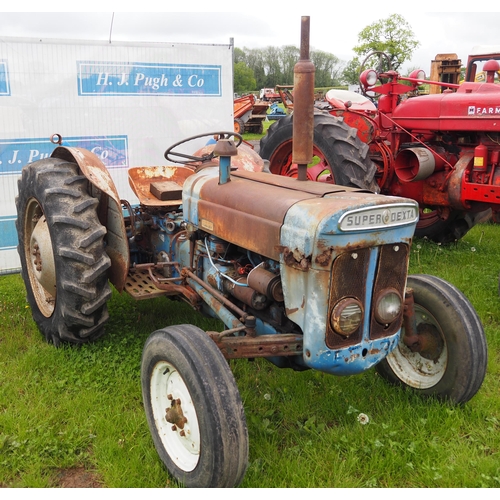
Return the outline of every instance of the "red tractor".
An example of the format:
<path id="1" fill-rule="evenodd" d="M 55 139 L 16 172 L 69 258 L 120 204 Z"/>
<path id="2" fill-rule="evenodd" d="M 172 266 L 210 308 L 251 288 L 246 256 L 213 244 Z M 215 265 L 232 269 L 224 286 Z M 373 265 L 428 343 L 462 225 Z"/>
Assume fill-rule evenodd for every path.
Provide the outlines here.
<path id="1" fill-rule="evenodd" d="M 314 145 L 315 161 L 308 167 L 308 179 L 358 187 L 389 195 L 408 197 L 417 201 L 420 208 L 420 218 L 415 234 L 444 244 L 460 239 L 473 225 L 500 210 L 500 87 L 494 83 L 500 69 L 499 61 L 491 59 L 482 68 L 486 75 L 483 82 L 465 81 L 461 85 L 425 80 L 425 73 L 418 69 L 406 77 L 391 69 L 380 72 L 369 69 L 362 72 L 360 82 L 363 95 L 348 91 L 330 90 L 326 95 L 326 107 L 315 114 Z M 269 167 L 272 173 L 296 177 L 297 167 L 292 163 L 291 145 L 293 122 L 293 114 L 272 125 L 260 145 L 260 155 L 271 163 Z M 423 84 L 441 85 L 442 93 L 415 96 Z"/>

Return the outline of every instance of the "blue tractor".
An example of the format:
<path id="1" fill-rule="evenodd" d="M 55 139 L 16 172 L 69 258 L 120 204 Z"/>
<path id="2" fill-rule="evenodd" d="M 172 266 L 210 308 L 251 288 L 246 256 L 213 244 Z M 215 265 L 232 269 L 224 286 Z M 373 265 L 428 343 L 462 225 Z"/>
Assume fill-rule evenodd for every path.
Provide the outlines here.
<path id="1" fill-rule="evenodd" d="M 487 359 L 484 332 L 475 311 L 460 291 L 441 279 L 425 275 L 407 276 L 411 242 L 418 216 L 418 205 L 412 200 L 383 196 L 358 189 L 243 170 L 231 171 L 231 158 L 238 153 L 239 135 L 235 140 L 220 132 L 211 154 L 188 159 L 199 164 L 197 170 L 187 166 L 130 169 L 130 178 L 141 203 L 134 208 L 118 198 L 108 171 L 90 151 L 58 146 L 50 157 L 24 166 L 17 197 L 19 245 L 23 276 L 33 317 L 48 341 L 82 343 L 101 337 L 108 315 L 106 304 L 112 293 L 108 283 L 138 299 L 163 295 L 188 302 L 198 312 L 221 319 L 225 329 L 207 333 L 192 325 L 170 325 L 151 334 L 144 347 L 142 363 L 143 398 L 152 436 L 160 457 L 173 476 L 189 486 L 235 486 L 242 480 L 248 457 L 248 438 L 242 404 L 227 359 L 263 357 L 283 368 L 319 370 L 339 376 L 359 373 L 374 367 L 389 381 L 460 404 L 472 398 L 483 382 Z"/>
<path id="2" fill-rule="evenodd" d="M 206 134 L 218 140 L 192 155 L 185 153 L 186 147 L 176 143 L 164 153 L 171 166 L 130 168 L 129 181 L 140 203 L 135 206 L 120 198 L 108 170 L 95 155 L 84 149 L 59 145 L 48 158 L 24 166 L 19 184 L 17 225 L 22 274 L 34 320 L 48 342 L 84 343 L 99 338 L 105 331 L 112 283 L 117 290 L 138 299 L 162 296 L 187 302 L 198 312 L 221 320 L 221 330 L 206 332 L 190 324 L 170 325 L 152 333 L 143 347 L 141 371 L 144 406 L 154 444 L 168 471 L 184 485 L 195 487 L 234 487 L 243 480 L 248 461 L 248 434 L 241 398 L 227 359 L 263 357 L 282 368 L 319 370 L 337 376 L 353 375 L 374 368 L 388 381 L 458 404 L 471 400 L 484 382 L 488 351 L 482 326 L 468 299 L 452 285 L 432 275 L 408 275 L 410 248 L 419 213 L 418 204 L 410 199 L 385 196 L 361 189 L 267 174 L 263 161 L 242 142 L 242 137 L 232 131 Z M 344 163 L 370 167 L 366 146 L 353 136 L 350 157 L 343 158 Z M 293 116 L 301 116 L 297 105 Z"/>

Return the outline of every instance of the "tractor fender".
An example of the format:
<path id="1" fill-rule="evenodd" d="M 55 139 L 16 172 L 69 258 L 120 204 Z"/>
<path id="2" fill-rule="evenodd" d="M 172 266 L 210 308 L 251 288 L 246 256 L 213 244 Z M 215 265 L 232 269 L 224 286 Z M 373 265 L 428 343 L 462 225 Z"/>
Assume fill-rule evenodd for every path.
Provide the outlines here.
<path id="1" fill-rule="evenodd" d="M 52 153 L 51 157 L 60 159 L 77 164 L 81 172 L 100 193 L 96 197 L 100 201 L 97 210 L 100 222 L 107 228 L 106 251 L 111 260 L 112 265 L 109 271 L 109 279 L 119 292 L 123 291 L 130 264 L 129 249 L 124 220 L 122 213 L 121 202 L 118 192 L 109 172 L 105 166 L 96 155 L 86 149 L 62 146 L 58 146 Z"/>
<path id="2" fill-rule="evenodd" d="M 460 157 L 460 158 L 454 166 L 454 169 L 449 179 L 447 189 L 450 206 L 455 209 L 462 210 L 470 208 L 465 200 L 464 200 L 462 195 L 463 191 L 464 176 L 465 172 L 473 160 L 473 153 L 467 153 Z"/>

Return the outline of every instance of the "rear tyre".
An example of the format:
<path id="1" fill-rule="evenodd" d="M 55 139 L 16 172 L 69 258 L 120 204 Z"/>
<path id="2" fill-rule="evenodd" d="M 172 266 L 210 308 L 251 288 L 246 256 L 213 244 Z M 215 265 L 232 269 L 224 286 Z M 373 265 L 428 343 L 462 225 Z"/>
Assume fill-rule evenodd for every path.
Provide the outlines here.
<path id="1" fill-rule="evenodd" d="M 485 376 L 487 361 L 487 348 L 483 328 L 475 310 L 463 294 L 451 284 L 435 276 L 421 275 L 408 276 L 408 287 L 413 289 L 417 324 L 417 332 L 421 340 L 423 348 L 420 352 L 413 352 L 403 343 L 403 329 L 401 339 L 395 350 L 376 366 L 377 372 L 391 383 L 406 386 L 425 396 L 432 396 L 458 404 L 465 403 L 475 395 L 481 386 Z"/>
<path id="2" fill-rule="evenodd" d="M 356 129 L 349 127 L 341 118 L 335 117 L 327 113 L 315 113 L 314 120 L 313 162 L 308 168 L 307 176 L 310 180 L 328 182 L 339 185 L 361 188 L 374 192 L 380 192 L 379 187 L 375 180 L 376 166 L 370 159 L 368 146 L 358 138 Z M 270 126 L 266 135 L 260 141 L 260 157 L 269 160 L 271 172 L 278 175 L 297 177 L 297 165 L 292 164 L 293 114 L 280 119 Z"/>
<path id="3" fill-rule="evenodd" d="M 465 213 L 457 210 L 453 210 L 448 213 L 447 217 L 443 219 L 440 210 L 435 210 L 429 211 L 421 210 L 420 217 L 415 230 L 415 237 L 420 238 L 426 238 L 437 243 L 445 245 L 459 240 L 473 227 L 480 222 L 487 220 L 491 217 L 491 209 L 477 213 Z"/>
<path id="4" fill-rule="evenodd" d="M 60 159 L 49 158 L 24 166 L 18 185 L 18 195 L 16 205 L 18 217 L 16 223 L 19 241 L 18 250 L 21 262 L 21 274 L 27 290 L 27 297 L 34 319 L 47 341 L 52 342 L 57 346 L 63 341 L 79 344 L 98 339 L 104 332 L 104 325 L 108 319 L 107 304 L 111 291 L 107 279 L 107 270 L 110 266 L 110 260 L 104 250 L 105 227 L 100 224 L 96 210 L 99 201 L 87 193 L 88 180 L 79 173 L 77 165 Z"/>
<path id="5" fill-rule="evenodd" d="M 245 125 L 242 119 L 240 118 L 235 118 L 234 121 L 234 131 L 239 134 L 243 134 L 245 130 Z"/>
<path id="6" fill-rule="evenodd" d="M 242 481 L 248 462 L 248 434 L 243 407 L 235 380 L 227 362 L 217 346 L 203 330 L 191 325 L 180 325 L 157 330 L 147 340 L 142 354 L 141 373 L 142 391 L 147 420 L 155 447 L 162 461 L 173 477 L 186 487 L 235 487 Z"/>

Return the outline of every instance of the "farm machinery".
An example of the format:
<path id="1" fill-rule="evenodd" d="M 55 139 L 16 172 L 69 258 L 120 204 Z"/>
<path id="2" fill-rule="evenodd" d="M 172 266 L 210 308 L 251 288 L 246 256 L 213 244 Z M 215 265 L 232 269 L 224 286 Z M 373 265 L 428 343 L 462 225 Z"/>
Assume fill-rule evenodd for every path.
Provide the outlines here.
<path id="1" fill-rule="evenodd" d="M 441 82 L 458 84 L 462 81 L 484 83 L 488 77 L 487 73 L 484 69 L 484 64 L 492 65 L 488 61 L 495 60 L 500 61 L 500 46 L 474 46 L 469 55 L 464 69 L 466 74 L 462 75 L 462 61 L 458 58 L 457 54 L 452 53 L 442 54 L 437 54 L 435 58 L 431 63 L 431 68 L 430 79 Z M 438 85 L 430 85 L 430 93 L 441 93 L 446 87 Z M 499 79 L 500 75 L 498 71 L 494 75 L 494 83 L 499 83 Z"/>
<path id="2" fill-rule="evenodd" d="M 410 247 L 418 215 L 418 204 L 410 199 L 376 194 L 365 189 L 276 176 L 266 172 L 265 163 L 233 132 L 206 133 L 209 144 L 192 154 L 185 140 L 170 147 L 164 154 L 169 166 L 130 168 L 129 181 L 140 203 L 135 206 L 120 198 L 107 169 L 94 154 L 84 149 L 65 146 L 60 137 L 51 157 L 25 165 L 19 183 L 17 226 L 22 273 L 34 320 L 48 341 L 80 344 L 98 339 L 104 332 L 112 283 L 117 290 L 138 299 L 164 296 L 173 301 L 185 301 L 202 314 L 220 319 L 221 330 L 206 332 L 190 324 L 170 325 L 150 334 L 142 353 L 141 378 L 144 406 L 154 445 L 169 472 L 183 485 L 195 487 L 234 487 L 242 481 L 248 461 L 248 434 L 241 397 L 227 360 L 265 358 L 279 367 L 300 371 L 313 369 L 340 376 L 356 374 L 374 367 L 387 381 L 458 404 L 470 400 L 480 388 L 485 375 L 487 351 L 483 329 L 475 310 L 460 290 L 438 277 L 408 274 Z M 305 107 L 297 97 L 295 112 L 308 129 L 301 130 L 301 140 L 293 142 L 301 169 L 312 155 L 312 102 Z M 305 48 L 295 70 L 300 77 L 298 96 L 308 96 L 307 83 L 312 75 Z M 308 27 L 308 18 L 302 18 L 303 30 Z"/>
<path id="3" fill-rule="evenodd" d="M 448 243 L 459 239 L 476 223 L 496 214 L 500 208 L 500 87 L 493 82 L 500 67 L 498 60 L 488 60 L 483 67 L 486 77 L 484 82 L 467 81 L 461 84 L 425 80 L 424 71 L 413 71 L 407 78 L 390 69 L 380 72 L 370 69 L 364 70 L 360 76 L 362 94 L 340 90 L 329 90 L 326 95 L 326 106 L 315 114 L 314 149 L 315 160 L 308 169 L 308 177 L 314 180 L 364 188 L 389 195 L 409 197 L 419 203 L 420 216 L 415 233 L 417 237 L 426 237 L 439 243 Z M 270 161 L 270 170 L 279 175 L 295 176 L 297 171 L 291 155 L 293 115 L 271 126 L 261 141 L 260 155 Z M 443 92 L 429 95 L 417 95 L 419 87 L 425 84 L 440 87 Z M 349 149 L 357 152 L 356 162 L 344 159 Z M 373 96 L 378 96 L 375 106 Z"/>
<path id="4" fill-rule="evenodd" d="M 263 130 L 263 121 L 266 119 L 269 106 L 268 102 L 257 100 L 253 94 L 248 94 L 235 99 L 234 100 L 234 132 L 241 134 L 247 132 L 261 134 Z"/>

